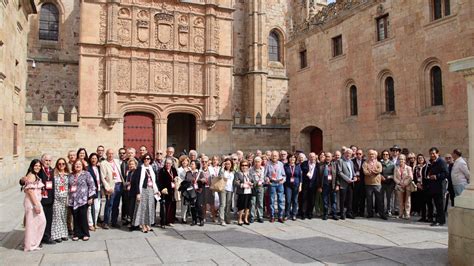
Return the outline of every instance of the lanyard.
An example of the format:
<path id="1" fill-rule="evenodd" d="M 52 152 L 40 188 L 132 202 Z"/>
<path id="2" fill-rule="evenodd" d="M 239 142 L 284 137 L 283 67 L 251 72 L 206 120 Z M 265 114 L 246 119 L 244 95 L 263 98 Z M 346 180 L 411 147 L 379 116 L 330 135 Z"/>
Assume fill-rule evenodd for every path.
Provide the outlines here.
<path id="1" fill-rule="evenodd" d="M 290 166 L 291 178 L 295 177 L 294 176 L 295 168 L 295 166 Z"/>

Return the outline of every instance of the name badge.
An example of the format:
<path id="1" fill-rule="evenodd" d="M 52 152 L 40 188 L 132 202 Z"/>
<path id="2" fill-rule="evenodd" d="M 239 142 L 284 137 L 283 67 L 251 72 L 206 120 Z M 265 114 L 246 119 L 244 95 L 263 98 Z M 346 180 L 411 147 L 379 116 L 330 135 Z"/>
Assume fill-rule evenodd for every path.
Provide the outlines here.
<path id="1" fill-rule="evenodd" d="M 48 198 L 48 194 L 46 190 L 43 190 L 42 193 L 42 198 Z"/>
<path id="2" fill-rule="evenodd" d="M 171 184 L 171 188 L 175 189 L 173 188 L 175 188 L 175 183 L 173 181 Z"/>
<path id="3" fill-rule="evenodd" d="M 276 180 L 277 174 L 278 173 L 274 172 L 273 171 L 271 179 L 274 180 Z"/>
<path id="4" fill-rule="evenodd" d="M 153 182 L 149 180 L 147 183 L 148 187 L 152 187 L 153 186 Z"/>
<path id="5" fill-rule="evenodd" d="M 210 186 L 206 184 L 205 187 L 207 188 L 211 187 Z"/>
<path id="6" fill-rule="evenodd" d="M 117 177 L 117 173 L 115 172 L 113 172 L 113 177 Z"/>
<path id="7" fill-rule="evenodd" d="M 61 185 L 60 187 L 59 185 L 59 190 L 62 192 L 66 191 L 65 190 L 65 186 Z"/>
<path id="8" fill-rule="evenodd" d="M 194 189 L 198 189 L 198 184 L 195 183 L 194 185 Z"/>
<path id="9" fill-rule="evenodd" d="M 262 180 L 259 180 L 258 183 L 259 187 L 260 186 L 263 184 Z"/>
<path id="10" fill-rule="evenodd" d="M 53 186 L 52 181 L 46 181 L 46 189 L 51 190 Z"/>
<path id="11" fill-rule="evenodd" d="M 291 183 L 294 183 L 295 179 L 294 177 L 291 177 L 290 180 Z"/>
<path id="12" fill-rule="evenodd" d="M 71 185 L 71 190 L 69 190 L 73 193 L 75 193 L 77 189 L 77 187 L 78 186 L 74 185 L 72 187 Z"/>
<path id="13" fill-rule="evenodd" d="M 311 178 L 312 177 L 312 173 L 310 172 L 308 172 L 307 175 L 307 177 Z"/>
<path id="14" fill-rule="evenodd" d="M 328 179 L 329 181 L 332 180 L 332 175 L 328 175 Z"/>
<path id="15" fill-rule="evenodd" d="M 244 183 L 243 187 L 246 189 L 249 188 L 249 184 L 248 183 Z"/>

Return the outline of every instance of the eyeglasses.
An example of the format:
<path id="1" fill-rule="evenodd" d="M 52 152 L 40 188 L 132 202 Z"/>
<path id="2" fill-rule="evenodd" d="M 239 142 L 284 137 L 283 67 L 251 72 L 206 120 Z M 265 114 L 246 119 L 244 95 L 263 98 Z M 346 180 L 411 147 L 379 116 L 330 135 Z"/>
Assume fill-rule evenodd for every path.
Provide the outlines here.
<path id="1" fill-rule="evenodd" d="M 362 155 L 362 153 L 356 153 L 356 155 Z"/>
<path id="2" fill-rule="evenodd" d="M 161 152 L 159 152 L 155 154 L 159 155 L 162 155 L 164 153 Z"/>
<path id="3" fill-rule="evenodd" d="M 147 157 L 148 158 L 144 158 L 144 160 L 151 160 L 151 158 Z"/>
<path id="4" fill-rule="evenodd" d="M 118 153 L 121 155 L 125 155 L 127 153 L 123 152 Z"/>
<path id="5" fill-rule="evenodd" d="M 388 153 L 384 153 L 383 156 L 389 156 L 389 154 Z"/>
<path id="6" fill-rule="evenodd" d="M 58 163 L 58 166 L 65 166 L 65 163 Z"/>
<path id="7" fill-rule="evenodd" d="M 244 167 L 248 167 L 248 165 L 246 164 L 244 164 L 240 166 Z"/>
<path id="8" fill-rule="evenodd" d="M 415 157 L 408 157 L 408 159 L 415 159 Z"/>

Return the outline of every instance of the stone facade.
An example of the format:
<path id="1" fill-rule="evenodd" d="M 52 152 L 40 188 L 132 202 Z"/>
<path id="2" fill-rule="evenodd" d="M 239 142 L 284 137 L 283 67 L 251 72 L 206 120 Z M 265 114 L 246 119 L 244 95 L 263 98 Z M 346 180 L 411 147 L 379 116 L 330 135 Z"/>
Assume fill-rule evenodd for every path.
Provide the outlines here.
<path id="1" fill-rule="evenodd" d="M 25 127 L 25 120 L 23 108 L 26 104 L 26 98 L 25 96 L 28 64 L 27 57 L 27 41 L 29 25 L 30 14 L 36 13 L 36 5 L 35 1 L 23 0 L 0 0 L 0 113 L 0 127 L 2 130 L 0 137 L 0 190 L 10 187 L 17 182 L 19 177 L 25 174 L 27 167 L 25 161 L 25 141 L 24 137 Z"/>
<path id="2" fill-rule="evenodd" d="M 396 1 L 353 1 L 337 1 L 310 18 L 304 23 L 295 26 L 293 35 L 287 45 L 287 56 L 290 81 L 291 141 L 293 147 L 307 149 L 310 142 L 307 128 L 320 128 L 323 133 L 323 150 L 335 150 L 344 145 L 354 144 L 362 147 L 382 149 L 398 144 L 414 152 L 426 152 L 432 145 L 438 146 L 442 153 L 451 152 L 454 147 L 467 151 L 468 136 L 467 131 L 466 83 L 460 74 L 448 72 L 447 62 L 474 54 L 472 42 L 473 32 L 473 2 L 460 0 L 450 1 L 450 14 L 434 20 L 433 6 L 427 0 L 405 1 L 401 5 Z M 442 105 L 432 106 L 430 71 L 435 65 L 442 71 Z M 386 112 L 385 80 L 388 76 L 394 79 L 395 111 Z M 377 41 L 377 18 L 388 17 L 388 38 Z M 358 115 L 351 115 L 349 90 L 353 84 L 357 87 Z M 342 36 L 342 54 L 334 57 L 333 37 Z M 300 52 L 306 50 L 308 67 L 301 68 Z"/>
<path id="3" fill-rule="evenodd" d="M 100 1 L 59 1 L 51 0 L 43 3 L 54 3 L 60 11 L 58 43 L 39 41 L 37 19 L 31 26 L 29 54 L 37 60 L 37 68 L 29 72 L 28 103 L 33 114 L 31 121 L 27 121 L 27 136 L 40 136 L 28 145 L 27 156 L 37 156 L 41 151 L 64 155 L 68 150 L 83 147 L 93 151 L 99 143 L 109 147 L 119 147 L 124 145 L 124 115 L 133 112 L 142 112 L 154 115 L 154 148 L 164 149 L 169 141 L 181 137 L 169 136 L 185 127 L 173 128 L 168 132 L 169 125 L 168 115 L 175 113 L 189 113 L 195 117 L 195 127 L 196 149 L 209 154 L 230 152 L 236 149 L 253 150 L 258 148 L 243 136 L 251 137 L 255 133 L 258 138 L 276 136 L 270 143 L 276 148 L 289 147 L 289 115 L 288 82 L 284 44 L 289 33 L 290 22 L 288 9 L 290 1 L 233 1 L 229 0 L 161 1 L 144 0 Z M 269 62 L 267 45 L 269 33 L 277 29 L 280 38 L 281 62 Z M 49 146 L 50 139 L 62 138 L 65 131 L 76 139 Z M 70 118 L 74 105 L 78 113 L 78 121 Z M 235 116 L 250 117 L 236 124 Z"/>

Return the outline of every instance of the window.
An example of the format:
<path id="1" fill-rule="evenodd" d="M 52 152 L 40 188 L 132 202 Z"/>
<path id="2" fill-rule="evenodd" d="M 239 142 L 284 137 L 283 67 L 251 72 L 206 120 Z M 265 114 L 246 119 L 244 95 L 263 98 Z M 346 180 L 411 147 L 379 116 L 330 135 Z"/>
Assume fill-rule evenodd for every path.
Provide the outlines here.
<path id="1" fill-rule="evenodd" d="M 280 62 L 280 57 L 281 59 L 280 52 L 280 39 L 278 33 L 274 31 L 271 31 L 269 37 L 268 42 L 268 46 L 269 60 L 271 61 L 275 61 Z"/>
<path id="2" fill-rule="evenodd" d="M 301 69 L 306 68 L 308 64 L 307 63 L 307 50 L 302 50 L 304 51 L 300 51 L 300 67 Z"/>
<path id="3" fill-rule="evenodd" d="M 443 101 L 442 82 L 442 74 L 441 70 L 439 66 L 435 66 L 430 69 L 431 90 L 431 102 L 432 106 L 438 106 L 443 105 Z"/>
<path id="4" fill-rule="evenodd" d="M 441 19 L 444 16 L 448 16 L 451 14 L 450 9 L 450 0 L 432 0 L 432 12 L 433 20 Z"/>
<path id="5" fill-rule="evenodd" d="M 333 49 L 333 57 L 335 57 L 343 54 L 342 39 L 342 35 L 340 35 L 333 38 L 332 37 Z"/>
<path id="6" fill-rule="evenodd" d="M 13 124 L 13 155 L 17 155 L 18 153 L 18 126 L 17 124 Z"/>
<path id="7" fill-rule="evenodd" d="M 394 81 L 392 77 L 387 77 L 385 80 L 385 111 L 388 112 L 394 112 L 395 110 L 395 100 L 394 85 Z"/>
<path id="8" fill-rule="evenodd" d="M 381 17 L 377 18 L 377 41 L 380 41 L 385 39 L 388 38 L 388 14 Z"/>
<path id="9" fill-rule="evenodd" d="M 350 88 L 350 115 L 353 116 L 357 116 L 358 114 L 358 110 L 357 93 L 357 87 L 354 85 L 353 84 Z"/>
<path id="10" fill-rule="evenodd" d="M 56 6 L 52 4 L 44 4 L 41 8 L 40 18 L 39 23 L 40 23 L 39 28 L 39 38 L 42 40 L 58 41 L 59 14 L 58 10 Z"/>

